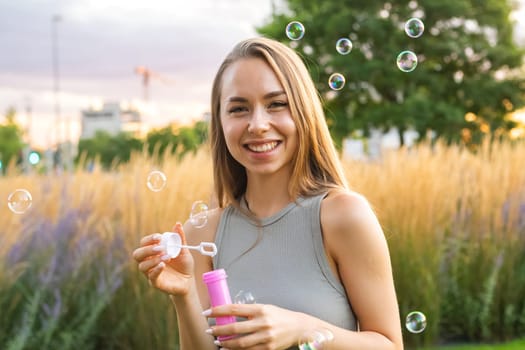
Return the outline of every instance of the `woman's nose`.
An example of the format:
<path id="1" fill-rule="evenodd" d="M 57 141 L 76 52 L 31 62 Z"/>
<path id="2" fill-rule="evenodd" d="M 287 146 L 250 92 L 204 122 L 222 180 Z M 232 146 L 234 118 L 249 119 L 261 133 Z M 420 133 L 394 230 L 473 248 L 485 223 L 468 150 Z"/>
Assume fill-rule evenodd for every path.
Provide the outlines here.
<path id="1" fill-rule="evenodd" d="M 266 112 L 264 108 L 256 108 L 253 112 L 249 121 L 248 132 L 253 133 L 260 133 L 268 130 L 270 126 L 268 113 Z"/>

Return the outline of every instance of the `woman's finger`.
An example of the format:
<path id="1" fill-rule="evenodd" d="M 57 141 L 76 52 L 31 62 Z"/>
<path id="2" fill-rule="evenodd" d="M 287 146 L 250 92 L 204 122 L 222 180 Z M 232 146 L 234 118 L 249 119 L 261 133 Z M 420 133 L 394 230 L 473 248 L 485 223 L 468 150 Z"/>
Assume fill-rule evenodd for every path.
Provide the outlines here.
<path id="1" fill-rule="evenodd" d="M 255 316 L 260 315 L 264 306 L 263 304 L 227 304 L 214 307 L 210 309 L 204 311 L 203 314 L 208 317 L 231 316 L 242 317 L 247 318 L 251 318 Z"/>
<path id="2" fill-rule="evenodd" d="M 141 247 L 136 249 L 135 249 L 132 254 L 133 259 L 138 262 L 140 263 L 143 260 L 148 256 L 147 250 L 146 248 L 148 247 Z"/>
<path id="3" fill-rule="evenodd" d="M 173 231 L 179 234 L 181 238 L 182 244 L 185 245 L 187 244 L 186 238 L 182 224 L 179 222 L 178 222 L 174 225 L 173 230 Z"/>
<path id="4" fill-rule="evenodd" d="M 134 250 L 133 254 L 132 255 L 135 260 L 139 263 L 156 255 L 163 254 L 164 252 L 164 248 L 157 244 L 153 245 L 148 245 L 140 247 Z"/>
<path id="5" fill-rule="evenodd" d="M 160 263 L 163 261 L 161 256 L 156 256 L 152 258 L 144 260 L 139 263 L 139 270 L 144 273 L 144 274 L 149 275 L 150 270 L 154 268 Z"/>
<path id="6" fill-rule="evenodd" d="M 147 276 L 150 283 L 150 285 L 155 285 L 155 283 L 162 271 L 165 267 L 166 266 L 164 261 L 162 261 L 152 268 L 147 272 Z"/>
<path id="7" fill-rule="evenodd" d="M 158 233 L 154 233 L 143 237 L 140 241 L 140 246 L 145 246 L 153 244 L 160 242 L 162 235 Z"/>

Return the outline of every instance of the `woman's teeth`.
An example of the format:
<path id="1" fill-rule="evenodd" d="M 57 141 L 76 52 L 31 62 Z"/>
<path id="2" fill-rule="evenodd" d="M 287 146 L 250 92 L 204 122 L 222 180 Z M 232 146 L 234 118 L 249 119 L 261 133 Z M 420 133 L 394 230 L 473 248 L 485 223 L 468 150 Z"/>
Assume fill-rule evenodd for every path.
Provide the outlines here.
<path id="1" fill-rule="evenodd" d="M 247 146 L 251 151 L 260 153 L 265 152 L 271 151 L 272 150 L 277 146 L 277 142 L 275 141 L 273 142 L 271 142 L 263 144 L 259 144 L 255 145 L 256 144 L 250 144 Z"/>

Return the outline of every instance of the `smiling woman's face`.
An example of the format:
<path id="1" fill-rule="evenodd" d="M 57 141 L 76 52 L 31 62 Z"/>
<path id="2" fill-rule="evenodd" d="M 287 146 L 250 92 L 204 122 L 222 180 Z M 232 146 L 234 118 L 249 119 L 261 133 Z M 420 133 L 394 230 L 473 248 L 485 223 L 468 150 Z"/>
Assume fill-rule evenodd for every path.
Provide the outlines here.
<path id="1" fill-rule="evenodd" d="M 228 150 L 235 159 L 246 168 L 247 174 L 273 174 L 279 172 L 287 175 L 291 174 L 292 166 L 291 162 L 297 150 L 298 144 L 297 129 L 291 116 L 287 95 L 273 70 L 263 59 L 255 58 L 245 58 L 235 62 L 225 71 L 222 80 L 221 103 L 221 121 Z"/>

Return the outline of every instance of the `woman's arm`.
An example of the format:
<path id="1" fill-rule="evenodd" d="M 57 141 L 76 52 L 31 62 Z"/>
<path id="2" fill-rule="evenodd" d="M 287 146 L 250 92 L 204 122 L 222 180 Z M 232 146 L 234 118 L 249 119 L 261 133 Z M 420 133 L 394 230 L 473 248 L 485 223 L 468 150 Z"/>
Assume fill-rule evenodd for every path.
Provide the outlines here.
<path id="1" fill-rule="evenodd" d="M 205 331 L 208 327 L 207 319 L 202 314 L 203 309 L 202 309 L 196 288 L 195 286 L 191 292 L 183 296 L 171 295 L 170 297 L 174 305 L 176 311 L 179 336 L 180 349 L 183 350 L 199 349 L 208 350 L 215 350 L 218 348 L 213 344 L 214 339 L 211 335 L 207 335 Z"/>
<path id="2" fill-rule="evenodd" d="M 174 295 L 170 296 L 176 310 L 179 330 L 179 335 L 181 350 L 203 349 L 204 350 L 210 349 L 216 350 L 217 346 L 213 344 L 214 337 L 204 332 L 209 326 L 206 317 L 202 315 L 203 310 L 209 307 L 209 299 L 206 287 L 202 280 L 202 274 L 213 269 L 212 259 L 197 252 L 192 251 L 195 263 L 194 272 L 195 277 L 192 291 L 186 297 L 182 298 Z M 196 246 L 203 242 L 214 242 L 215 233 L 220 215 L 220 210 L 216 209 L 208 213 L 208 221 L 205 227 L 200 228 L 196 228 L 187 222 L 184 226 L 188 233 L 188 244 Z"/>
<path id="3" fill-rule="evenodd" d="M 323 203 L 321 213 L 321 220 L 326 251 L 336 273 L 345 287 L 349 301 L 359 323 L 359 332 L 352 332 L 333 328 L 334 339 L 329 349 L 346 349 L 375 350 L 386 349 L 399 350 L 403 349 L 403 344 L 398 305 L 394 285 L 390 256 L 385 236 L 375 214 L 366 199 L 362 196 L 352 192 L 338 191 L 330 194 Z"/>

